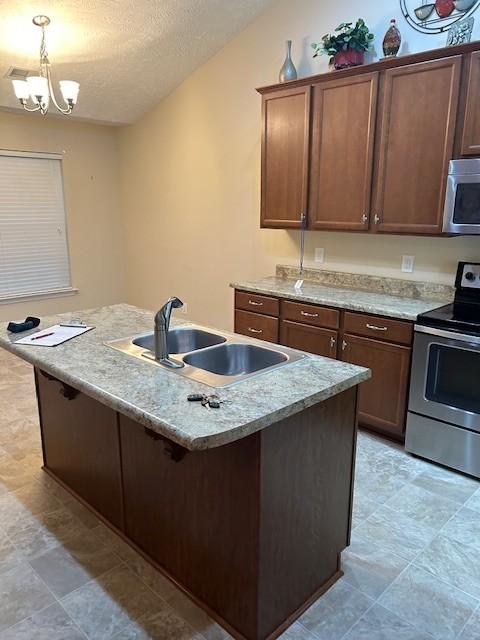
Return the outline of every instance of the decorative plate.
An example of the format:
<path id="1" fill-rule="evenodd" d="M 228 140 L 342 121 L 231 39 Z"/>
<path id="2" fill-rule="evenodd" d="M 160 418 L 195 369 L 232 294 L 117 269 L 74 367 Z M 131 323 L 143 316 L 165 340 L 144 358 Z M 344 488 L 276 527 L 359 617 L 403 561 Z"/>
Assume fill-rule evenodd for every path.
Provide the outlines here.
<path id="1" fill-rule="evenodd" d="M 439 34 L 449 31 L 451 27 L 460 21 L 470 16 L 477 10 L 480 5 L 480 0 L 400 0 L 400 5 L 402 13 L 409 25 L 416 30 L 422 33 L 431 34 Z"/>

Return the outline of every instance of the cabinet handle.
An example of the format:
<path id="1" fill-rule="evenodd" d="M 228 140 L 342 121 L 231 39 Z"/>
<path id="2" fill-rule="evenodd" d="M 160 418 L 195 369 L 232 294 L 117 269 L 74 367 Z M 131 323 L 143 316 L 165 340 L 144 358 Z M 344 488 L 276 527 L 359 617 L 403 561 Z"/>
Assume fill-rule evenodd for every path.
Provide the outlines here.
<path id="1" fill-rule="evenodd" d="M 363 224 L 367 224 L 369 217 L 367 214 L 363 214 L 362 218 L 362 222 Z"/>
<path id="2" fill-rule="evenodd" d="M 375 213 L 374 220 L 375 224 L 377 225 L 380 221 L 380 217 L 376 214 Z"/>
<path id="3" fill-rule="evenodd" d="M 252 300 L 249 300 L 248 303 L 249 304 L 253 306 L 255 306 L 259 307 L 263 306 L 263 303 L 261 302 L 256 302 Z"/>
<path id="4" fill-rule="evenodd" d="M 303 311 L 301 311 L 301 315 L 306 317 L 313 318 L 318 318 L 319 316 L 319 314 L 318 313 L 314 313 L 314 314 Z"/>
<path id="5" fill-rule="evenodd" d="M 365 327 L 371 330 L 384 332 L 388 331 L 388 327 L 380 327 L 367 323 Z"/>
<path id="6" fill-rule="evenodd" d="M 331 337 L 330 340 L 330 345 L 332 349 L 336 346 L 336 339 L 333 337 Z"/>
<path id="7" fill-rule="evenodd" d="M 342 351 L 344 351 L 348 345 L 348 343 L 344 340 L 342 340 Z"/>
<path id="8" fill-rule="evenodd" d="M 263 330 L 260 330 L 249 327 L 248 330 L 250 332 L 256 334 L 262 334 L 263 332 Z"/>

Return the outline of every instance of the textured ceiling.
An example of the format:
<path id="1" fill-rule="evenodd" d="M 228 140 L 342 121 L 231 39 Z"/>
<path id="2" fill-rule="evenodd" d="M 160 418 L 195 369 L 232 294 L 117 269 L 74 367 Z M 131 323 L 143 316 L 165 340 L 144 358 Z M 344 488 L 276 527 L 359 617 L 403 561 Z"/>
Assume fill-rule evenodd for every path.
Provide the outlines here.
<path id="1" fill-rule="evenodd" d="M 33 15 L 48 14 L 52 21 L 47 31 L 47 48 L 52 66 L 54 84 L 61 79 L 77 80 L 82 85 L 75 114 L 79 117 L 114 123 L 132 123 L 155 105 L 177 85 L 250 23 L 272 0 L 40 0 L 0 0 L 0 108 L 18 108 L 19 104 L 13 93 L 10 81 L 4 77 L 11 65 L 34 70 L 38 67 L 40 32 L 31 22 Z"/>

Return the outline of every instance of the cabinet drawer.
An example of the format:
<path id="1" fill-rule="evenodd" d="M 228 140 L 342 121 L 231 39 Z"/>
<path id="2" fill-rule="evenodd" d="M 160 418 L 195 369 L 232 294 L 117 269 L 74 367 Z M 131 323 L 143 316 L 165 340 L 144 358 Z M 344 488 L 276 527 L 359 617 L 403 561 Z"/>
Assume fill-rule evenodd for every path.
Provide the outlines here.
<path id="1" fill-rule="evenodd" d="M 279 313 L 279 300 L 275 298 L 271 297 L 252 294 L 246 292 L 236 291 L 235 296 L 235 308 L 243 310 L 278 317 Z"/>
<path id="2" fill-rule="evenodd" d="M 279 322 L 277 318 L 270 317 L 240 310 L 235 310 L 235 332 L 248 336 L 271 342 L 278 342 L 278 328 Z"/>
<path id="3" fill-rule="evenodd" d="M 344 327 L 345 331 L 359 335 L 409 345 L 412 343 L 413 323 L 385 318 L 377 316 L 371 316 L 357 313 L 345 312 Z"/>
<path id="4" fill-rule="evenodd" d="M 281 315 L 283 319 L 295 322 L 299 322 L 315 326 L 336 329 L 339 327 L 339 321 L 340 315 L 339 311 L 319 306 L 293 302 L 282 300 L 282 311 Z"/>
<path id="5" fill-rule="evenodd" d="M 338 332 L 333 330 L 315 327 L 293 322 L 282 320 L 280 328 L 280 343 L 285 346 L 318 355 L 334 358 L 336 357 L 337 347 Z"/>

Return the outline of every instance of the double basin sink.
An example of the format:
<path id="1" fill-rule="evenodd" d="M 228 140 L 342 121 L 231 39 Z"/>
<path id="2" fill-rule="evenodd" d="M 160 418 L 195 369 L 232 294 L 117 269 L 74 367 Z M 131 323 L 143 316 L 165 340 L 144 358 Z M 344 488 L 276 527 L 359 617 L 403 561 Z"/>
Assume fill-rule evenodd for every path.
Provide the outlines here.
<path id="1" fill-rule="evenodd" d="M 224 387 L 299 360 L 308 356 L 285 347 L 267 346 L 253 339 L 244 338 L 234 334 L 220 332 L 193 325 L 185 327 L 172 328 L 168 334 L 168 348 L 171 359 L 184 364 L 182 368 L 168 370 L 175 374 L 193 379 L 213 387 Z M 154 333 L 108 342 L 107 345 L 134 357 L 140 358 L 157 366 L 164 366 L 155 360 Z"/>

